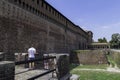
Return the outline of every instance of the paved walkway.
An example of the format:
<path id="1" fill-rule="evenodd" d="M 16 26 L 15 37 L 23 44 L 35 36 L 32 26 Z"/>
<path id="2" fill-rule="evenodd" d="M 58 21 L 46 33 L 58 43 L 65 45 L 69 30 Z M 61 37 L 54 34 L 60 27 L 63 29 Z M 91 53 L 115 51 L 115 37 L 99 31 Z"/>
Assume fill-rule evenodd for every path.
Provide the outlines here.
<path id="1" fill-rule="evenodd" d="M 111 49 L 111 50 L 116 52 L 120 52 L 120 50 L 115 49 Z"/>
<path id="2" fill-rule="evenodd" d="M 75 70 L 83 70 L 96 71 L 104 71 L 111 72 L 115 72 L 120 73 L 120 69 L 116 68 L 107 67 L 109 68 L 105 69 L 90 69 L 86 68 L 78 69 L 72 69 Z"/>
<path id="3" fill-rule="evenodd" d="M 15 80 L 26 80 L 32 77 L 40 74 L 47 71 L 49 70 L 44 70 L 38 69 L 30 70 L 27 68 L 18 68 L 18 66 L 15 70 Z M 50 74 L 48 74 L 44 76 L 37 79 L 35 80 L 49 80 L 52 76 L 51 72 Z"/>

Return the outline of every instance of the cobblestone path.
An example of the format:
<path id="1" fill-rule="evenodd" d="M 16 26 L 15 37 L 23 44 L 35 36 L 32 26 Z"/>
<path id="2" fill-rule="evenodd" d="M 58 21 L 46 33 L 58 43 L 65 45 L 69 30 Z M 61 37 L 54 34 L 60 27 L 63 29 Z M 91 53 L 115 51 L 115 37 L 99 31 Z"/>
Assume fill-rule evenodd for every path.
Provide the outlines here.
<path id="1" fill-rule="evenodd" d="M 32 77 L 40 74 L 47 71 L 48 70 L 45 70 L 41 69 L 43 70 L 39 69 L 30 70 L 27 68 L 18 68 L 18 66 L 15 70 L 15 80 L 26 80 Z M 35 80 L 48 80 L 52 77 L 52 73 L 48 74 L 44 76 L 37 79 Z"/>

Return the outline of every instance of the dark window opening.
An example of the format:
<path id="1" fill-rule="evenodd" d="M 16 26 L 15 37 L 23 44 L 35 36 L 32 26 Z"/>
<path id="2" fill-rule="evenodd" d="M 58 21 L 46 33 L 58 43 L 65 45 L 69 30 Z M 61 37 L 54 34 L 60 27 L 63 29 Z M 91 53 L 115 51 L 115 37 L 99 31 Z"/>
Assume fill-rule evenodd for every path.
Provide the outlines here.
<path id="1" fill-rule="evenodd" d="M 48 7 L 46 4 L 46 11 Z"/>
<path id="2" fill-rule="evenodd" d="M 21 4 L 21 0 L 19 0 L 20 5 Z"/>
<path id="3" fill-rule="evenodd" d="M 54 14 L 54 10 L 52 10 L 52 14 Z"/>
<path id="4" fill-rule="evenodd" d="M 25 7 L 25 3 L 24 2 L 22 3 L 23 7 Z"/>
<path id="5" fill-rule="evenodd" d="M 44 4 L 42 0 L 42 5 L 41 5 L 43 8 Z"/>
<path id="6" fill-rule="evenodd" d="M 34 7 L 33 9 L 32 7 L 33 13 L 35 11 Z"/>
<path id="7" fill-rule="evenodd" d="M 40 13 L 40 11 L 38 11 L 38 16 Z"/>
<path id="8" fill-rule="evenodd" d="M 14 2 L 17 2 L 17 0 L 14 0 Z"/>
<path id="9" fill-rule="evenodd" d="M 30 7 L 30 11 L 32 9 L 31 5 Z"/>
<path id="10" fill-rule="evenodd" d="M 38 12 L 37 8 L 35 11 L 36 15 Z"/>
<path id="11" fill-rule="evenodd" d="M 49 10 L 51 13 L 51 8 L 49 6 Z"/>
<path id="12" fill-rule="evenodd" d="M 37 0 L 37 4 L 39 4 L 39 0 Z"/>
<path id="13" fill-rule="evenodd" d="M 28 4 L 26 4 L 26 8 L 28 8 Z"/>

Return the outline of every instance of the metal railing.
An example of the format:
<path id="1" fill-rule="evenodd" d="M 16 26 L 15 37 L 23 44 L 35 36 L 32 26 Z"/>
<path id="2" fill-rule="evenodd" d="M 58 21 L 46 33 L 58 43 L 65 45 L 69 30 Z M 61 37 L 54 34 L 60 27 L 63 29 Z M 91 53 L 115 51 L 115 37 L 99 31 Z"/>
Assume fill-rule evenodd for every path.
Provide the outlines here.
<path id="1" fill-rule="evenodd" d="M 53 57 L 49 57 L 37 59 L 31 60 L 19 61 L 15 62 L 15 65 L 27 64 L 28 63 L 41 61 L 52 59 L 53 59 L 57 58 L 55 56 Z M 35 76 L 28 79 L 26 80 L 33 80 L 43 76 L 52 72 L 56 71 L 56 69 L 51 69 L 53 70 L 49 70 L 41 74 L 39 74 Z"/>

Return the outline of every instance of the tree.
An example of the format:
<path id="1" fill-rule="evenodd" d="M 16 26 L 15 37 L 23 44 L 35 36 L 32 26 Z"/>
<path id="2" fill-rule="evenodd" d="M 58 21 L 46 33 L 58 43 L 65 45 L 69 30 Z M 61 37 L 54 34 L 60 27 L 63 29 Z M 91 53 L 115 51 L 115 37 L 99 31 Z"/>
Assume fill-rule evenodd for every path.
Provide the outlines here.
<path id="1" fill-rule="evenodd" d="M 103 39 L 101 38 L 98 39 L 98 42 L 101 43 L 107 43 L 107 40 L 104 36 Z"/>
<path id="2" fill-rule="evenodd" d="M 105 43 L 107 43 L 107 40 L 104 36 L 103 41 Z"/>
<path id="3" fill-rule="evenodd" d="M 102 38 L 99 38 L 98 41 L 100 43 L 104 42 L 103 41 Z"/>
<path id="4" fill-rule="evenodd" d="M 118 33 L 114 33 L 116 34 L 112 34 L 110 43 L 112 48 L 120 48 L 120 34 Z"/>

